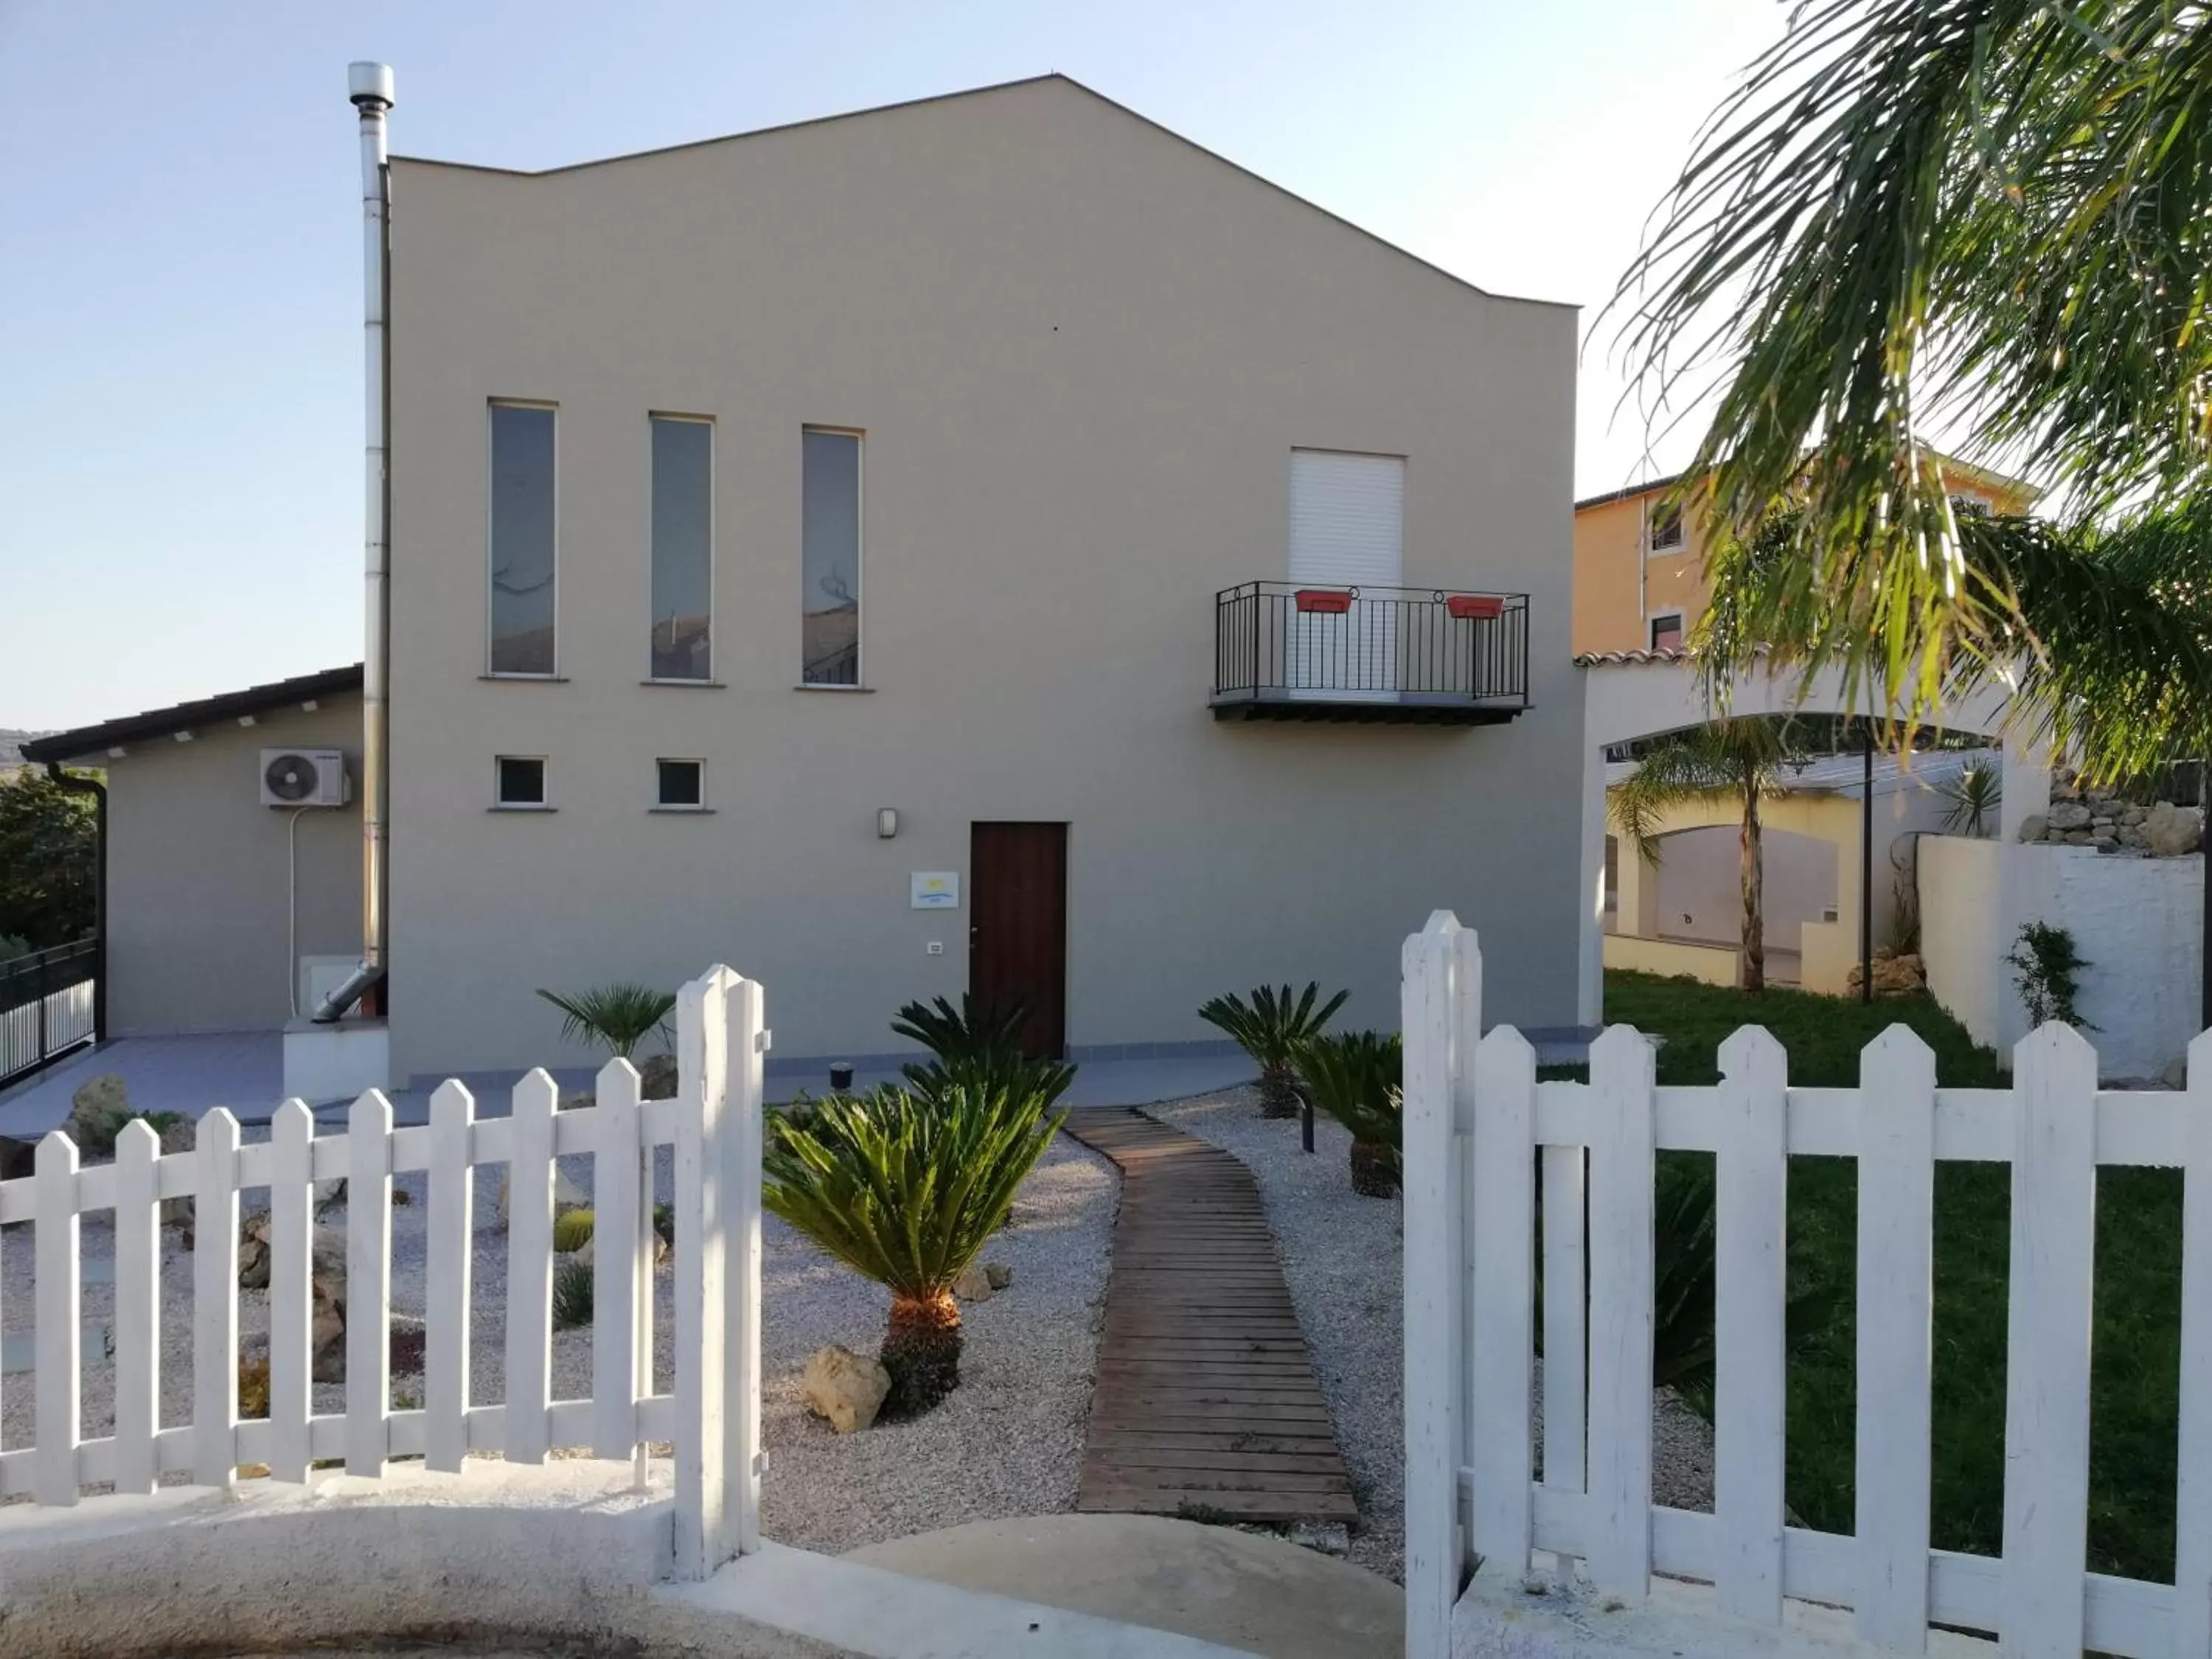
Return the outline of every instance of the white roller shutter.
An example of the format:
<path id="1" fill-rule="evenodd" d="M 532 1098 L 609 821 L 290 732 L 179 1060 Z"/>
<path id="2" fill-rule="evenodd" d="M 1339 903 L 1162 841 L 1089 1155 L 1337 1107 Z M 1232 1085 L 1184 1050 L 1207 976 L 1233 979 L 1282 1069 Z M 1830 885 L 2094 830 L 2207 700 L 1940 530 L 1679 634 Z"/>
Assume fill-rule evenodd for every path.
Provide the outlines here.
<path id="1" fill-rule="evenodd" d="M 1332 587 L 1396 588 L 1401 581 L 1405 461 L 1403 458 L 1294 449 L 1291 466 L 1289 576 L 1294 585 Z M 1356 600 L 1345 614 L 1293 613 L 1286 666 L 1290 686 L 1302 695 L 1350 698 L 1392 694 L 1398 684 L 1397 608 L 1392 604 Z"/>

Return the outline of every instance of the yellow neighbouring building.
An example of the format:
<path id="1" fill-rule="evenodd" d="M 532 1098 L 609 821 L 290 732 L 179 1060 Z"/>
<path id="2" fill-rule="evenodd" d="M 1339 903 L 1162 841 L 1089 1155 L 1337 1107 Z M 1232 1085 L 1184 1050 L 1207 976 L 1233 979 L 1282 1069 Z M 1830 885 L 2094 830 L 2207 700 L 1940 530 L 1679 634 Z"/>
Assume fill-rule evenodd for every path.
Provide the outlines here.
<path id="1" fill-rule="evenodd" d="M 1835 994 L 1845 994 L 1859 951 L 1863 758 L 1853 753 L 1820 757 L 1792 774 L 1781 797 L 1762 803 L 1765 969 L 1768 981 Z M 1694 977 L 1720 986 L 1737 983 L 1741 927 L 1739 872 L 1741 810 L 1734 798 L 1717 797 L 1680 805 L 1662 818 L 1656 866 L 1640 857 L 1633 842 L 1608 828 L 1606 844 L 1605 967 Z M 1916 912 L 1915 860 L 1918 837 L 1940 831 L 1953 801 L 1942 791 L 1968 763 L 2001 764 L 1995 748 L 1917 752 L 1901 769 L 1894 756 L 1877 754 L 1874 760 L 1874 945 L 1895 945 Z M 1607 794 L 1633 770 L 1635 762 L 1608 763 Z"/>

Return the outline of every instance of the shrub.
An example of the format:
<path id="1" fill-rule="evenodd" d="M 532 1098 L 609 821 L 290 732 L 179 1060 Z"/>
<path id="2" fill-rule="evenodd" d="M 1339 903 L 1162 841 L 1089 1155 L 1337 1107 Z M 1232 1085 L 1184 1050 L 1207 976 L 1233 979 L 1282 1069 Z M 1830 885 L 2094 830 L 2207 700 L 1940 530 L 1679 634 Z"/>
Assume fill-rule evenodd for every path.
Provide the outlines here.
<path id="1" fill-rule="evenodd" d="M 1399 1036 L 1362 1031 L 1315 1037 L 1299 1046 L 1297 1060 L 1297 1089 L 1310 1104 L 1343 1124 L 1353 1137 L 1350 1158 L 1352 1188 L 1362 1195 L 1388 1197 L 1400 1188 L 1402 1130 L 1402 1043 Z"/>
<path id="2" fill-rule="evenodd" d="M 558 1262 L 555 1267 L 551 1290 L 551 1315 L 554 1329 L 562 1330 L 590 1326 L 593 1316 L 594 1277 L 593 1268 L 572 1260 Z"/>
<path id="3" fill-rule="evenodd" d="M 159 1139 L 171 1127 L 190 1121 L 187 1115 L 182 1112 L 125 1110 L 110 1115 L 77 1118 L 76 1123 L 81 1142 L 80 1155 L 111 1159 L 115 1154 L 117 1140 L 124 1127 L 134 1121 L 144 1121 Z"/>
<path id="4" fill-rule="evenodd" d="M 592 1210 L 580 1208 L 565 1211 L 556 1218 L 553 1231 L 554 1249 L 562 1254 L 569 1254 L 581 1249 L 593 1236 L 594 1215 Z"/>
<path id="5" fill-rule="evenodd" d="M 892 1292 L 881 1358 L 892 1382 L 884 1408 L 893 1415 L 914 1415 L 936 1405 L 957 1383 L 963 1335 L 952 1286 L 1011 1212 L 1014 1194 L 1060 1124 L 1046 1119 L 1042 1093 L 955 1087 L 931 1099 L 896 1087 L 817 1102 L 808 1122 L 776 1119 L 764 1158 L 763 1205 L 827 1253 Z"/>
<path id="6" fill-rule="evenodd" d="M 1321 1036 L 1329 1019 L 1348 998 L 1348 992 L 1340 990 L 1316 1009 L 1319 986 L 1310 981 L 1294 1001 L 1291 986 L 1255 988 L 1248 1002 L 1234 994 L 1212 998 L 1198 1009 L 1199 1017 L 1230 1036 L 1259 1066 L 1261 1115 L 1271 1119 L 1295 1116 L 1299 1106 L 1294 1071 L 1299 1046 Z"/>
<path id="7" fill-rule="evenodd" d="M 2015 945 L 2004 960 L 2017 969 L 2016 986 L 2027 1013 L 2031 1030 L 2054 1020 L 2081 1029 L 2095 1029 L 2080 1018 L 2075 1006 L 2077 971 L 2094 964 L 2081 957 L 2070 931 L 2038 920 L 2022 926 Z"/>

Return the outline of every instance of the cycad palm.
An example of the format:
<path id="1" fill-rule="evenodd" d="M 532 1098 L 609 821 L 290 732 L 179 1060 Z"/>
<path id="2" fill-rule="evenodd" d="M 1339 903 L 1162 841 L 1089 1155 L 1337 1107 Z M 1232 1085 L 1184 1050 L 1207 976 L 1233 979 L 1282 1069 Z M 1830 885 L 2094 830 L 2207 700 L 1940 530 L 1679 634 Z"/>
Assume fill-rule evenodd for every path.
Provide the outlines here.
<path id="1" fill-rule="evenodd" d="M 1350 994 L 1340 990 L 1316 1008 L 1318 985 L 1311 981 L 1297 994 L 1288 983 L 1279 988 L 1263 984 L 1252 990 L 1249 1002 L 1233 994 L 1212 999 L 1198 1009 L 1200 1018 L 1220 1029 L 1237 1042 L 1260 1067 L 1261 1108 L 1263 1117 L 1281 1118 L 1294 1115 L 1298 1109 L 1293 1074 L 1297 1054 L 1304 1044 L 1319 1036 Z"/>
<path id="2" fill-rule="evenodd" d="M 1748 993 L 1765 989 L 1762 802 L 1781 793 L 1790 769 L 1808 757 L 1787 720 L 1745 717 L 1727 718 L 1661 739 L 1640 759 L 1633 774 L 1610 792 L 1610 814 L 1621 834 L 1634 842 L 1639 855 L 1654 866 L 1659 862 L 1658 838 L 1664 819 L 1673 809 L 1687 802 L 1727 798 L 1740 805 L 1739 869 L 1741 914 L 1739 984 Z"/>
<path id="3" fill-rule="evenodd" d="M 1352 1189 L 1364 1195 L 1386 1197 L 1399 1189 L 1401 1177 L 1403 1048 L 1399 1035 L 1358 1031 L 1314 1037 L 1300 1044 L 1297 1054 L 1297 1088 L 1316 1109 L 1340 1122 L 1353 1137 L 1349 1156 Z"/>
<path id="4" fill-rule="evenodd" d="M 2045 718 L 2065 717 L 2064 677 L 2096 672 L 2064 658 L 2006 580 L 2002 526 L 1984 533 L 1955 516 L 1924 431 L 1941 422 L 1966 430 L 1979 452 L 2065 483 L 2070 528 L 2106 523 L 2117 503 L 2131 508 L 2130 537 L 2202 568 L 2202 544 L 2173 527 L 2212 517 L 2212 10 L 2156 0 L 1808 0 L 1709 123 L 1615 302 L 1629 314 L 1624 339 L 1648 405 L 1718 383 L 1714 413 L 1688 477 L 1710 479 L 1711 507 L 1724 532 L 1747 538 L 1779 500 L 1799 500 L 1788 557 L 1762 584 L 1759 641 L 1806 664 L 1835 663 L 1928 709 L 1964 664 L 2013 672 L 2022 660 L 2053 672 L 2027 689 Z M 2103 717 L 2101 770 L 2120 769 L 2119 752 L 2194 744 L 2169 707 L 2141 691 L 2127 715 Z M 2153 638 L 2121 630 L 2118 672 L 2148 683 L 2176 665 L 2138 648 Z M 2202 707 L 2212 681 L 2197 678 L 2177 700 Z M 2026 547 L 2026 561 L 2064 547 L 2063 542 Z"/>
<path id="5" fill-rule="evenodd" d="M 892 1381 L 884 1409 L 896 1415 L 926 1411 L 957 1385 L 963 1337 L 953 1285 L 1009 1213 L 1017 1191 L 1062 1121 L 1043 1121 L 1044 1098 L 1037 1092 L 954 1088 L 926 1100 L 907 1091 L 886 1087 L 865 1097 L 834 1097 L 819 1101 L 804 1119 L 777 1118 L 764 1157 L 763 1205 L 836 1259 L 890 1290 L 892 1298 L 881 1357 Z"/>

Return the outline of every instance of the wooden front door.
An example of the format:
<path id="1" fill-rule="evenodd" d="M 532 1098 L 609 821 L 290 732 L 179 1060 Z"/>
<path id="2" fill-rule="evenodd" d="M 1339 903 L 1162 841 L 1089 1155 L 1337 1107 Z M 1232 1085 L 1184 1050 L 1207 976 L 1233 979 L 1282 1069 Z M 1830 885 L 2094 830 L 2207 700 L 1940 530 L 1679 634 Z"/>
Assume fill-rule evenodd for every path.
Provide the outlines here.
<path id="1" fill-rule="evenodd" d="M 979 1004 L 988 1006 L 1019 1000 L 1031 1010 L 1023 1043 L 1030 1054 L 1058 1058 L 1065 1050 L 1066 824 L 1057 823 L 975 823 L 971 825 L 969 990 Z"/>

